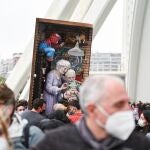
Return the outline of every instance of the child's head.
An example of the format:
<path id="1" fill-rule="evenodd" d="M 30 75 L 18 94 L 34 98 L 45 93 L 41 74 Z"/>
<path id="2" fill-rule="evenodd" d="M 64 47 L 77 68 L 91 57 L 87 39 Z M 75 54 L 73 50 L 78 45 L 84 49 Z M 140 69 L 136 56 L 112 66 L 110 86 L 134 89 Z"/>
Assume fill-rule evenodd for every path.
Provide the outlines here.
<path id="1" fill-rule="evenodd" d="M 76 77 L 76 74 L 74 70 L 73 69 L 69 69 L 66 73 L 65 75 L 67 79 L 67 81 L 70 81 L 68 82 L 73 81 L 74 81 Z"/>

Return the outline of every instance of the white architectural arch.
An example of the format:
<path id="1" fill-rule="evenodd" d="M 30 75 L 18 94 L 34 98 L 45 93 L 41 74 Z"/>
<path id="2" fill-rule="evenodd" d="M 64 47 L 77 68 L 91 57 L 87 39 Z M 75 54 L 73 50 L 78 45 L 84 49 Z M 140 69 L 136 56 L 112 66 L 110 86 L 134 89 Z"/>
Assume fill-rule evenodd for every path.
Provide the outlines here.
<path id="1" fill-rule="evenodd" d="M 150 72 L 149 68 L 150 62 L 150 50 L 149 46 L 150 40 L 149 42 L 150 36 L 150 1 L 148 0 L 137 0 L 135 4 L 134 16 L 133 17 L 132 28 L 131 35 L 130 48 L 129 65 L 128 76 L 127 80 L 128 86 L 128 91 L 130 96 L 133 101 L 138 100 L 140 100 L 144 102 L 150 102 L 150 91 L 149 93 L 150 85 Z"/>
<path id="2" fill-rule="evenodd" d="M 129 49 L 129 63 L 127 75 L 127 85 L 130 98 L 134 100 L 150 101 L 149 91 L 150 87 L 150 72 L 149 68 L 150 62 L 149 58 L 150 54 L 149 46 L 150 32 L 150 1 L 148 0 L 135 0 L 135 4 L 134 9 L 133 16 Z M 89 23 L 93 24 L 94 28 L 94 36 L 96 35 L 112 8 L 117 0 L 60 0 L 54 0 L 49 7 L 46 14 L 44 18 L 73 21 Z M 12 73 L 9 77 L 6 82 L 11 89 L 14 90 L 16 97 L 19 95 L 20 91 L 24 88 L 22 93 L 21 98 L 26 97 L 29 91 L 29 82 L 26 82 L 29 78 L 31 70 L 32 55 L 33 49 L 33 37 L 25 49 L 25 50 L 22 56 L 15 67 Z"/>
<path id="3" fill-rule="evenodd" d="M 74 21 L 81 22 L 90 23 L 94 25 L 94 34 L 95 36 L 97 32 L 103 23 L 105 19 L 111 10 L 111 9 L 114 5 L 116 1 L 117 0 L 105 0 L 107 1 L 99 0 L 54 0 L 51 4 L 45 16 L 45 18 L 63 20 Z M 15 67 L 12 73 L 7 80 L 6 83 L 14 92 L 16 97 L 19 95 L 21 90 L 25 87 L 26 92 L 28 92 L 27 87 L 24 85 L 28 82 L 26 82 L 30 75 L 31 70 L 31 66 L 33 49 L 33 39 L 32 39 L 26 48 L 22 56 Z M 78 18 L 78 11 L 82 9 L 83 6 L 83 11 L 80 15 L 80 18 Z M 84 1 L 85 4 L 86 2 L 86 5 L 82 5 Z"/>

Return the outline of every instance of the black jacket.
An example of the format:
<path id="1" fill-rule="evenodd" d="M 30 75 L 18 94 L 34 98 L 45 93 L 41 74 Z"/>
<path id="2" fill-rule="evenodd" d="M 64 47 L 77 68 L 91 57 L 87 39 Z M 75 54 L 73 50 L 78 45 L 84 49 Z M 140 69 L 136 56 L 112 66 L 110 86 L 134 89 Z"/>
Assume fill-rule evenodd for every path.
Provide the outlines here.
<path id="1" fill-rule="evenodd" d="M 43 140 L 38 143 L 35 147 L 31 148 L 31 150 L 93 150 L 93 149 L 80 135 L 75 125 L 67 125 L 67 126 L 59 128 L 60 129 L 54 130 L 52 131 L 47 134 Z M 118 145 L 114 144 L 111 145 L 111 148 L 103 148 L 99 150 L 150 150 L 150 143 L 147 139 L 147 138 L 141 135 L 136 133 L 132 133 L 129 138 L 128 140 L 122 142 Z"/>

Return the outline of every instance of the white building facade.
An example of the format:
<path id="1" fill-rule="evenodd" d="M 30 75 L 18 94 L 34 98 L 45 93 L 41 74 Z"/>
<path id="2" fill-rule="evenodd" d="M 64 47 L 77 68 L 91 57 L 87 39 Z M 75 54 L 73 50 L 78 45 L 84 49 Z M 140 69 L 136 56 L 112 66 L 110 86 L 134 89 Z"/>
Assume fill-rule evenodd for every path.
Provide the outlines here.
<path id="1" fill-rule="evenodd" d="M 90 70 L 90 71 L 95 72 L 121 72 L 121 53 L 92 53 L 91 55 Z"/>

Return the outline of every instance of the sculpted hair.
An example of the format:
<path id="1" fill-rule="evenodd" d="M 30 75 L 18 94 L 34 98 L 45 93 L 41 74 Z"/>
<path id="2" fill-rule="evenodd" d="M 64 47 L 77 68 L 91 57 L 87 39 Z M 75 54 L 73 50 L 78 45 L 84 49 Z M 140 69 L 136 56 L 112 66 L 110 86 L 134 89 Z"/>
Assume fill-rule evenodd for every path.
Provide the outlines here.
<path id="1" fill-rule="evenodd" d="M 87 105 L 92 103 L 96 103 L 102 100 L 104 99 L 102 98 L 106 95 L 107 91 L 105 89 L 105 84 L 106 82 L 111 80 L 115 81 L 120 84 L 124 86 L 124 82 L 120 78 L 115 76 L 93 75 L 94 76 L 89 76 L 84 82 L 81 86 L 80 89 L 79 97 L 80 99 L 80 105 L 83 111 L 86 113 L 86 109 Z"/>
<path id="2" fill-rule="evenodd" d="M 60 60 L 56 63 L 56 68 L 57 70 L 64 66 L 70 68 L 71 66 L 70 62 L 66 60 L 62 59 Z"/>
<path id="3" fill-rule="evenodd" d="M 71 76 L 75 77 L 76 75 L 75 71 L 73 69 L 69 69 L 65 74 L 66 77 L 71 77 L 69 76 L 73 77 Z"/>

